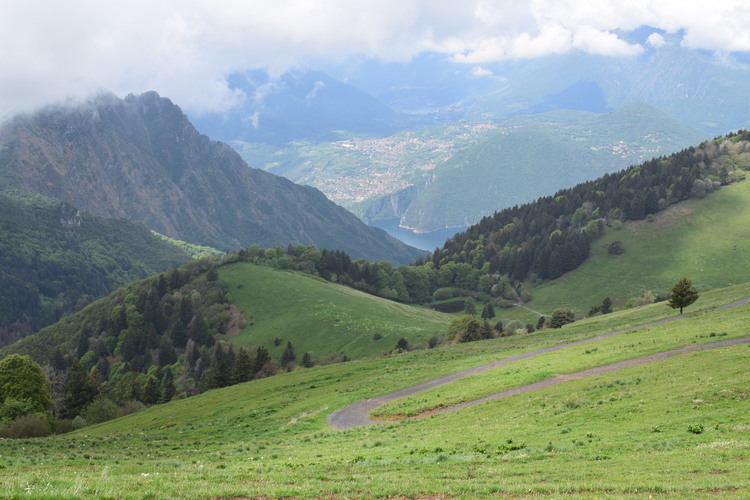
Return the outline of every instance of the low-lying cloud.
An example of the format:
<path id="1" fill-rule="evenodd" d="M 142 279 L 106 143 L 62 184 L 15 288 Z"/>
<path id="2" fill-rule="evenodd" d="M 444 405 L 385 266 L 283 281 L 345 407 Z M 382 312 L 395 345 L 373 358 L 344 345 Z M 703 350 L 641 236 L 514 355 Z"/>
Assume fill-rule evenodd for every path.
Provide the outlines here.
<path id="1" fill-rule="evenodd" d="M 649 37 L 645 46 L 627 41 L 620 34 L 648 25 L 665 34 L 679 33 L 685 46 L 723 52 L 750 51 L 750 8 L 740 1 L 716 0 L 707 9 L 696 2 L 665 0 L 618 1 L 534 0 L 521 4 L 516 0 L 358 0 L 253 0 L 247 1 L 209 0 L 114 0 L 103 2 L 72 0 L 64 2 L 2 0 L 0 20 L 0 63 L 4 69 L 0 78 L 0 118 L 64 99 L 85 97 L 92 92 L 108 88 L 119 95 L 155 89 L 194 113 L 226 110 L 246 97 L 226 85 L 227 74 L 253 68 L 264 68 L 277 74 L 293 66 L 340 61 L 357 54 L 389 61 L 406 61 L 425 50 L 443 52 L 457 62 L 478 65 L 509 59 L 522 59 L 575 51 L 619 57 L 637 55 L 647 47 L 660 48 L 665 38 L 658 33 Z"/>

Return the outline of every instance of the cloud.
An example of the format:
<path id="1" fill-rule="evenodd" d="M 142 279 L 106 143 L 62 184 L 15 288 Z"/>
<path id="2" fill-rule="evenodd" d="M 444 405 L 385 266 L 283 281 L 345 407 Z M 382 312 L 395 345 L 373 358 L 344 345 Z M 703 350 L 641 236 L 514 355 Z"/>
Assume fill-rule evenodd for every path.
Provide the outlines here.
<path id="1" fill-rule="evenodd" d="M 617 36 L 641 26 L 651 26 L 667 34 L 681 33 L 684 46 L 721 52 L 750 51 L 750 8 L 741 0 L 715 0 L 708 9 L 698 3 L 673 0 L 531 0 L 522 3 L 515 0 L 319 0 L 109 0 L 105 2 L 70 0 L 65 2 L 0 0 L 0 46 L 7 48 L 0 52 L 0 118 L 67 98 L 82 98 L 99 89 L 109 89 L 120 95 L 154 89 L 193 113 L 226 110 L 247 97 L 227 85 L 227 74 L 260 67 L 277 74 L 295 66 L 340 61 L 357 54 L 389 61 L 406 61 L 427 49 L 444 53 L 455 61 L 475 65 L 510 59 L 532 58 L 574 50 L 617 57 L 637 54 L 644 49 Z M 647 43 L 655 47 L 664 40 L 652 34 Z"/>
<path id="2" fill-rule="evenodd" d="M 655 48 L 660 48 L 666 45 L 666 41 L 662 35 L 658 33 L 651 33 L 647 39 L 647 44 Z"/>

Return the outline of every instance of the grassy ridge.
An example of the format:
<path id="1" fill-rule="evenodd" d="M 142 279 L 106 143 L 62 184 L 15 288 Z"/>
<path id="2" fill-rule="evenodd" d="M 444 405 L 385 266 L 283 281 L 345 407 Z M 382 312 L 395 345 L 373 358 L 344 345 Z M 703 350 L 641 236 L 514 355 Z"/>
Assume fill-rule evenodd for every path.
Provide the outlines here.
<path id="1" fill-rule="evenodd" d="M 376 297 L 308 275 L 287 271 L 278 271 L 268 267 L 242 263 L 222 267 L 219 274 L 221 278 L 229 283 L 229 291 L 233 302 L 243 314 L 248 323 L 239 335 L 230 340 L 238 345 L 267 347 L 274 357 L 279 358 L 288 340 L 292 341 L 299 360 L 305 351 L 310 351 L 319 362 L 332 354 L 356 359 L 394 349 L 398 340 L 404 336 L 412 345 L 425 344 L 431 335 L 445 332 L 452 316 L 431 310 L 401 304 Z M 282 341 L 274 347 L 276 337 Z"/>
<path id="2" fill-rule="evenodd" d="M 723 188 L 701 199 L 692 199 L 674 206 L 654 217 L 653 222 L 640 221 L 624 224 L 620 230 L 609 228 L 604 236 L 592 244 L 592 255 L 577 269 L 549 283 L 529 288 L 533 298 L 531 306 L 546 313 L 558 307 L 569 307 L 584 315 L 592 305 L 599 304 L 606 295 L 614 299 L 616 307 L 622 307 L 628 297 L 639 297 L 649 290 L 666 295 L 679 277 L 688 276 L 699 290 L 714 289 L 750 281 L 750 268 L 747 264 L 750 253 L 750 182 L 740 182 Z M 625 252 L 619 256 L 608 256 L 606 246 L 615 240 L 623 241 Z"/>
<path id="3" fill-rule="evenodd" d="M 750 495 L 750 428 L 747 421 L 750 350 L 747 345 L 693 353 L 584 380 L 571 381 L 544 390 L 425 419 L 338 431 L 329 430 L 324 420 L 330 412 L 358 399 L 370 397 L 512 353 L 585 337 L 673 314 L 655 306 L 574 324 L 564 329 L 308 369 L 213 391 L 64 436 L 4 443 L 0 461 L 0 497 L 197 498 L 236 497 L 357 497 L 447 495 L 463 498 L 503 494 L 553 496 L 571 494 L 586 498 L 659 495 L 698 498 L 721 494 L 732 497 Z M 735 334 L 750 313 L 749 305 L 732 310 L 708 311 L 713 303 L 729 302 L 749 291 L 747 286 L 708 293 L 689 318 L 637 333 L 660 342 L 691 343 L 714 331 Z M 591 349 L 602 354 L 628 350 L 611 339 L 566 351 L 563 368 L 591 364 Z"/>

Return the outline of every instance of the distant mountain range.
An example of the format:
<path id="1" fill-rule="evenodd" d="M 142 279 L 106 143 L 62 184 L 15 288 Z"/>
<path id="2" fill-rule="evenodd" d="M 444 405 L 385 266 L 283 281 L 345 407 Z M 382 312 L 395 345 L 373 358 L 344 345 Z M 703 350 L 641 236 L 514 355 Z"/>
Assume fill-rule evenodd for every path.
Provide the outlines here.
<path id="1" fill-rule="evenodd" d="M 421 231 L 466 226 L 495 211 L 656 156 L 672 153 L 688 145 L 750 125 L 750 104 L 743 93 L 750 85 L 750 66 L 729 56 L 723 58 L 681 46 L 679 36 L 665 36 L 665 44 L 632 57 L 605 57 L 574 52 L 525 61 L 508 61 L 473 67 L 457 64 L 435 54 L 423 54 L 408 63 L 385 63 L 368 59 L 351 60 L 323 71 L 298 69 L 275 80 L 262 73 L 234 77 L 233 86 L 249 95 L 244 104 L 225 116 L 196 117 L 198 128 L 231 143 L 249 164 L 315 187 L 368 222 L 388 218 L 399 218 L 401 226 Z M 470 125 L 494 125 L 498 133 L 463 133 Z M 435 145 L 409 150 L 416 140 Z M 372 141 L 360 149 L 356 142 Z"/>
<path id="2" fill-rule="evenodd" d="M 341 249 L 357 258 L 407 263 L 416 259 L 422 252 L 405 245 L 380 230 L 366 226 L 352 214 L 330 201 L 318 189 L 296 185 L 286 179 L 249 167 L 234 150 L 199 133 L 175 104 L 153 92 L 121 99 L 111 95 L 102 95 L 78 107 L 49 107 L 31 116 L 20 116 L 4 124 L 0 132 L 0 190 L 14 189 L 72 203 L 81 210 L 108 217 L 122 217 L 142 222 L 148 227 L 173 238 L 221 249 L 237 249 L 255 244 L 265 247 L 293 244 L 314 245 L 321 248 Z"/>

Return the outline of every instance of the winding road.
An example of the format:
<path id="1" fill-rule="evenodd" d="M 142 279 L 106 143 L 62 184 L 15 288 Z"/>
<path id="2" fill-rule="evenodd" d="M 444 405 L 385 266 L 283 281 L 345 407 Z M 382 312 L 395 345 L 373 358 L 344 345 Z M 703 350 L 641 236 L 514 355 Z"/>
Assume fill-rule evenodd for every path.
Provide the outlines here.
<path id="1" fill-rule="evenodd" d="M 354 427 L 379 423 L 368 416 L 371 411 L 387 403 L 400 398 L 417 394 L 455 381 L 466 376 L 478 374 L 519 360 L 526 359 L 565 348 L 592 342 L 617 335 L 627 331 L 666 323 L 682 319 L 686 315 L 680 315 L 666 319 L 615 331 L 578 341 L 556 345 L 519 354 L 464 370 L 383 395 L 358 401 L 329 415 L 327 421 L 332 428 L 342 430 Z M 689 352 L 712 349 L 743 343 L 750 343 L 750 337 L 745 337 L 685 347 L 610 364 L 567 375 L 560 375 L 531 384 L 511 389 L 468 402 L 433 411 L 429 414 L 446 413 L 477 404 L 542 389 L 569 380 L 584 378 L 615 371 L 628 367 L 659 361 L 673 356 Z M 750 302 L 750 298 L 717 307 L 717 310 L 740 306 Z"/>

